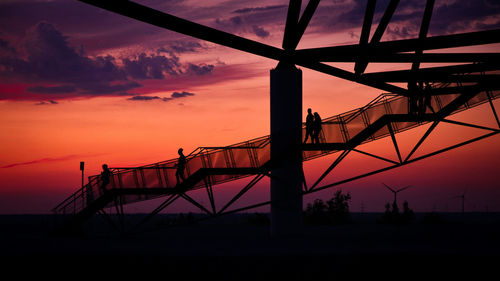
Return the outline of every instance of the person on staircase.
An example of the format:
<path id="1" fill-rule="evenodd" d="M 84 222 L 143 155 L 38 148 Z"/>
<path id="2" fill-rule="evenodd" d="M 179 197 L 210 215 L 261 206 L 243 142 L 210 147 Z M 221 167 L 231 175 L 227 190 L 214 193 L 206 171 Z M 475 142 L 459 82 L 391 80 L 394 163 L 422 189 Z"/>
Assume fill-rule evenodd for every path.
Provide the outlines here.
<path id="1" fill-rule="evenodd" d="M 306 119 L 306 124 L 305 122 L 306 128 L 306 135 L 304 141 L 305 144 L 310 136 L 311 142 L 313 142 L 313 132 L 314 120 L 314 116 L 312 113 L 311 107 L 310 109 L 309 107 L 308 112 Z"/>
<path id="2" fill-rule="evenodd" d="M 322 120 L 318 112 L 315 112 L 314 115 L 313 132 L 312 143 L 320 144 L 319 138 L 319 136 L 322 130 Z"/>
<path id="3" fill-rule="evenodd" d="M 106 187 L 110 182 L 111 172 L 109 169 L 107 164 L 103 164 L 102 166 L 103 170 L 101 173 L 100 180 L 100 189 L 103 194 L 107 189 L 106 188 Z"/>
<path id="4" fill-rule="evenodd" d="M 179 148 L 178 152 L 179 156 L 177 165 L 175 166 L 177 167 L 176 174 L 177 186 L 185 180 L 184 175 L 185 166 L 186 162 L 186 158 L 183 153 L 183 149 L 181 148 Z"/>

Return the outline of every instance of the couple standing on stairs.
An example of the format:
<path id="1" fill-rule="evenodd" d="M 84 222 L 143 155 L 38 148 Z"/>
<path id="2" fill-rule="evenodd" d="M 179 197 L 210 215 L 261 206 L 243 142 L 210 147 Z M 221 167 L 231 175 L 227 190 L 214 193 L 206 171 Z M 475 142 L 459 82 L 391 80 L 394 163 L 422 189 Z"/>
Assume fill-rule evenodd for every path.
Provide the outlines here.
<path id="1" fill-rule="evenodd" d="M 306 118 L 306 135 L 304 141 L 305 144 L 310 136 L 311 140 L 311 144 L 312 143 L 320 144 L 319 137 L 320 133 L 322 129 L 322 121 L 320 115 L 316 112 L 312 115 L 312 111 L 309 107 L 308 112 L 308 114 Z"/>

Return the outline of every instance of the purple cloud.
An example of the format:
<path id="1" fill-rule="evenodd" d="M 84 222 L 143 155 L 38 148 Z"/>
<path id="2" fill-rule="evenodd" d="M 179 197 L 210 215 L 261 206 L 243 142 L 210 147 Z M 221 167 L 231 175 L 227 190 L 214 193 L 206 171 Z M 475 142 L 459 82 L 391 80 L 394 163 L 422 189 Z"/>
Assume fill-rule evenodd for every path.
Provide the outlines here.
<path id="1" fill-rule="evenodd" d="M 127 100 L 134 101 L 145 101 L 160 100 L 165 102 L 170 101 L 174 99 L 181 98 L 190 97 L 188 96 L 193 96 L 196 94 L 184 91 L 183 91 L 181 92 L 173 92 L 170 97 L 149 96 L 137 95 L 127 99 Z"/>
<path id="2" fill-rule="evenodd" d="M 185 52 L 203 47 L 198 43 L 176 43 L 172 49 L 176 51 L 168 51 L 161 55 L 157 54 L 148 55 L 144 53 L 135 56 L 122 59 L 121 66 L 114 57 L 109 55 L 92 57 L 86 55 L 83 48 L 75 49 L 68 43 L 68 37 L 64 35 L 51 24 L 42 22 L 29 30 L 23 44 L 23 55 L 18 55 L 6 40 L 0 39 L 0 49 L 13 50 L 8 54 L 0 53 L 0 75 L 9 79 L 31 83 L 42 84 L 28 87 L 26 92 L 41 94 L 56 94 L 61 96 L 71 94 L 76 94 L 88 96 L 109 95 L 121 95 L 130 90 L 142 87 L 136 80 L 154 79 L 159 80 L 164 79 L 168 76 L 177 76 L 182 74 L 195 75 L 205 75 L 213 72 L 214 66 L 205 64 L 181 63 L 175 52 Z"/>
<path id="3" fill-rule="evenodd" d="M 257 12 L 270 11 L 278 9 L 286 9 L 289 7 L 286 5 L 270 5 L 272 6 L 259 7 L 255 7 L 243 8 L 235 10 L 231 13 L 237 13 L 241 14 L 246 13 Z"/>
<path id="4" fill-rule="evenodd" d="M 57 104 L 59 103 L 53 100 L 48 100 L 47 102 L 43 101 L 40 102 L 35 104 L 36 105 L 50 105 Z"/>
<path id="5" fill-rule="evenodd" d="M 183 91 L 184 92 L 176 92 L 172 93 L 171 97 L 174 98 L 181 98 L 189 96 L 193 96 L 196 94 L 192 93 Z"/>
<path id="6" fill-rule="evenodd" d="M 253 25 L 252 27 L 253 31 L 257 36 L 261 38 L 265 38 L 269 36 L 271 34 L 263 28 L 259 27 L 260 26 Z"/>
<path id="7" fill-rule="evenodd" d="M 197 75 L 199 76 L 206 75 L 212 72 L 214 68 L 214 65 L 200 64 L 198 65 L 190 63 L 187 66 L 187 70 L 185 71 L 189 74 Z"/>

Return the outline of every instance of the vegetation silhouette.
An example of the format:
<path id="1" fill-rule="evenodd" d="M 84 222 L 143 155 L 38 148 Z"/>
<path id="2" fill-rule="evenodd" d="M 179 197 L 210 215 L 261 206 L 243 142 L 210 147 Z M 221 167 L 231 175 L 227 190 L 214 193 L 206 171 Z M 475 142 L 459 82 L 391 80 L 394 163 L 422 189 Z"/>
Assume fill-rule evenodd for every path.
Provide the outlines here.
<path id="1" fill-rule="evenodd" d="M 338 190 L 330 200 L 326 201 L 326 205 L 321 199 L 316 199 L 312 204 L 310 203 L 308 204 L 304 213 L 304 222 L 307 224 L 317 225 L 336 224 L 340 224 L 351 223 L 352 221 L 349 209 L 349 203 L 351 199 L 350 193 L 343 194 L 342 190 Z"/>
<path id="2" fill-rule="evenodd" d="M 399 209 L 396 202 L 393 202 L 393 204 L 387 203 L 385 205 L 385 211 L 383 215 L 378 219 L 377 218 L 377 223 L 384 224 L 409 224 L 415 222 L 415 216 L 414 211 L 410 209 L 407 200 L 403 204 L 403 213 L 400 213 Z M 391 208 L 392 205 L 392 210 Z"/>

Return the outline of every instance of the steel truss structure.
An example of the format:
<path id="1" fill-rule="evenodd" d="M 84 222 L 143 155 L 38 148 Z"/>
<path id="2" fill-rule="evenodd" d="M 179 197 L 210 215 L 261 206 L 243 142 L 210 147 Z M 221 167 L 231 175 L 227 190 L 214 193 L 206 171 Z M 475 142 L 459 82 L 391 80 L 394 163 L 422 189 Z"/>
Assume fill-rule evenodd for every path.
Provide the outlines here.
<path id="1" fill-rule="evenodd" d="M 495 135 L 500 132 L 500 122 L 493 101 L 500 96 L 499 87 L 500 53 L 424 53 L 424 51 L 500 43 L 500 29 L 429 37 L 427 35 L 435 0 L 427 0 L 418 38 L 380 42 L 382 37 L 398 5 L 399 0 L 391 0 L 370 40 L 370 35 L 376 0 L 368 0 L 364 17 L 359 44 L 299 50 L 296 49 L 320 1 L 310 0 L 300 16 L 301 0 L 291 0 L 288 9 L 282 48 L 277 48 L 208 27 L 129 1 L 114 1 L 80 0 L 85 3 L 147 23 L 224 46 L 278 61 L 281 65 L 296 65 L 376 88 L 386 92 L 364 107 L 325 119 L 320 144 L 303 144 L 303 161 L 336 153 L 337 157 L 313 184 L 308 186 L 303 172 L 303 194 L 309 194 L 406 165 Z M 182 198 L 207 214 L 207 218 L 238 212 L 271 204 L 270 200 L 239 208 L 230 209 L 235 203 L 265 177 L 271 177 L 270 171 L 280 162 L 269 158 L 269 135 L 260 138 L 225 147 L 200 147 L 187 156 L 186 180 L 179 184 L 173 183 L 176 159 L 139 167 L 112 167 L 111 188 L 104 192 L 99 189 L 99 175 L 89 177 L 89 183 L 53 209 L 54 213 L 65 215 L 65 227 L 74 227 L 97 212 L 112 223 L 112 218 L 103 210 L 114 205 L 121 230 L 124 226 L 123 205 L 155 198 L 167 197 L 162 203 L 138 224 L 143 224 L 177 200 Z M 414 158 L 415 153 L 440 123 L 453 124 L 487 131 L 484 135 Z M 338 181 L 322 184 L 326 177 L 334 172 L 338 166 L 352 152 L 361 154 L 386 162 L 389 166 Z M 451 120 L 447 116 L 487 103 L 497 124 L 495 128 Z M 215 185 L 244 178 L 254 176 L 234 197 L 220 208 L 215 199 Z M 430 127 L 406 156 L 401 153 L 395 134 L 429 123 Z M 359 145 L 390 136 L 398 160 L 392 160 L 370 152 L 359 149 Z M 378 62 L 401 63 L 411 63 L 411 69 L 405 70 L 364 73 L 368 64 Z M 187 194 L 197 189 L 205 189 L 211 206 L 205 206 Z M 329 62 L 354 62 L 354 71 L 350 72 L 327 64 Z M 456 65 L 420 68 L 421 63 L 456 63 Z M 281 161 L 286 161 L 287 155 L 281 155 Z"/>

